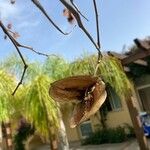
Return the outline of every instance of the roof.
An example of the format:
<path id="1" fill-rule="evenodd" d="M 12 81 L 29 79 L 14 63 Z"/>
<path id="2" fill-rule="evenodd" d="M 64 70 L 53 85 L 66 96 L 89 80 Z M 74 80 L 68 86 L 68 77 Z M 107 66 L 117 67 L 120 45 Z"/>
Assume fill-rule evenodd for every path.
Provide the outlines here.
<path id="1" fill-rule="evenodd" d="M 143 40 L 135 39 L 134 42 L 136 46 L 136 50 L 132 51 L 129 51 L 131 52 L 125 54 L 121 54 L 114 52 L 108 51 L 108 55 L 114 56 L 121 60 L 122 65 L 124 66 L 124 70 L 127 72 L 130 72 L 131 71 L 129 66 L 133 65 L 133 64 L 138 66 L 141 67 L 142 67 L 150 71 L 150 39 L 148 40 Z"/>

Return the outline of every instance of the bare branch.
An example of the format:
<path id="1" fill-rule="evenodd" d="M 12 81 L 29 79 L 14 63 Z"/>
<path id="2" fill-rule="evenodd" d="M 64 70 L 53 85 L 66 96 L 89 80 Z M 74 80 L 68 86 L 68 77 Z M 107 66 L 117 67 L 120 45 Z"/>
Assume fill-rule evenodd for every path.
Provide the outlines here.
<path id="1" fill-rule="evenodd" d="M 27 66 L 28 68 L 27 64 L 24 64 L 24 69 L 20 80 L 12 94 L 13 96 L 15 94 L 19 87 L 21 85 L 24 78 L 24 76 L 26 72 Z"/>
<path id="2" fill-rule="evenodd" d="M 14 37 L 14 41 L 18 47 L 20 47 L 28 49 L 39 55 L 42 55 L 48 57 L 52 55 L 53 54 L 49 55 L 35 50 L 31 47 L 24 45 L 20 44 Z M 7 31 L 13 34 L 14 34 L 14 32 L 10 30 L 7 29 Z"/>
<path id="3" fill-rule="evenodd" d="M 25 61 L 23 56 L 18 47 L 14 39 L 9 33 L 7 30 L 7 29 L 3 24 L 1 20 L 0 22 L 0 26 L 5 34 L 6 34 L 15 47 L 24 65 L 24 68 L 21 78 L 14 91 L 12 94 L 13 95 L 14 95 L 19 87 L 22 83 L 26 70 L 28 66 Z"/>
<path id="4" fill-rule="evenodd" d="M 100 44 L 99 29 L 99 25 L 98 14 L 97 10 L 96 1 L 93 0 L 94 4 L 95 11 L 96 17 L 97 33 L 97 43 L 96 43 L 91 35 L 84 26 L 82 22 L 78 11 L 65 0 L 60 0 L 61 3 L 62 1 L 62 3 L 74 16 L 78 24 L 78 25 L 81 29 L 87 36 L 96 48 L 98 52 L 98 56 L 97 63 L 95 70 L 94 75 L 95 76 L 97 72 L 101 58 L 102 58 L 102 54 L 100 50 Z M 72 5 L 72 0 L 70 0 L 70 1 Z"/>
<path id="5" fill-rule="evenodd" d="M 30 0 L 36 5 L 37 9 L 38 7 L 39 9 L 46 17 L 56 29 L 60 32 L 65 35 L 67 35 L 71 33 L 71 31 L 68 33 L 63 32 L 56 24 L 49 16 L 43 7 L 40 3 L 39 0 Z"/>
<path id="6" fill-rule="evenodd" d="M 57 57 L 58 57 L 58 56 L 54 54 L 50 54 L 42 53 L 40 52 L 35 50 L 31 47 L 24 45 L 21 44 L 16 41 L 15 41 L 18 47 L 20 47 L 28 49 L 39 55 L 42 55 L 48 57 L 52 56 Z"/>
<path id="7" fill-rule="evenodd" d="M 99 25 L 99 17 L 97 7 L 96 0 L 93 0 L 94 7 L 96 20 L 97 36 L 97 44 L 99 47 L 100 48 L 101 47 L 100 42 L 100 38 Z"/>
<path id="8" fill-rule="evenodd" d="M 100 50 L 98 46 L 95 42 L 93 38 L 84 26 L 82 22 L 79 14 L 73 6 L 69 4 L 66 0 L 60 0 L 61 3 L 73 14 L 78 24 L 78 25 L 81 29 L 87 36 L 96 48 L 99 52 L 100 54 L 101 56 L 101 54 Z"/>
<path id="9" fill-rule="evenodd" d="M 70 0 L 71 3 L 79 14 L 86 20 L 89 21 L 80 11 L 76 5 L 74 4 L 73 0 Z"/>
<path id="10" fill-rule="evenodd" d="M 100 37 L 99 24 L 99 19 L 97 7 L 96 0 L 93 0 L 95 15 L 96 21 L 96 25 L 97 33 L 96 31 L 97 35 L 97 44 L 99 48 L 97 61 L 97 65 L 96 66 L 94 75 L 96 75 L 99 65 L 102 55 L 100 51 L 101 46 L 100 41 Z"/>
<path id="11" fill-rule="evenodd" d="M 26 70 L 28 66 L 26 63 L 24 58 L 21 52 L 20 53 L 20 49 L 17 47 L 20 47 L 28 49 L 34 52 L 39 55 L 42 55 L 47 57 L 51 56 L 37 51 L 33 49 L 33 48 L 28 46 L 22 45 L 16 41 L 16 40 L 10 33 L 14 34 L 13 33 L 15 32 L 11 32 L 13 31 L 7 29 L 0 20 L 0 26 L 5 34 L 11 41 L 15 47 L 24 65 L 24 69 L 20 80 L 12 94 L 13 95 L 14 95 L 19 87 L 22 83 L 24 76 L 26 72 Z"/>
<path id="12" fill-rule="evenodd" d="M 39 55 L 42 55 L 48 57 L 50 55 L 43 53 L 39 52 L 35 50 L 31 47 L 24 45 L 23 45 L 19 43 L 15 40 L 16 45 L 19 47 L 25 48 L 30 50 Z"/>
<path id="13" fill-rule="evenodd" d="M 62 1 L 62 3 L 74 16 L 78 24 L 78 25 L 81 29 L 87 36 L 96 48 L 98 52 L 98 59 L 94 74 L 95 75 L 96 75 L 99 65 L 100 61 L 102 57 L 102 55 L 100 49 L 100 45 L 99 30 L 99 26 L 98 28 L 99 24 L 98 19 L 98 15 L 97 11 L 96 2 L 94 2 L 96 16 L 97 32 L 98 32 L 97 35 L 98 38 L 97 41 L 98 39 L 97 43 L 96 43 L 91 35 L 84 26 L 82 22 L 78 11 L 65 0 L 60 0 L 61 3 Z"/>

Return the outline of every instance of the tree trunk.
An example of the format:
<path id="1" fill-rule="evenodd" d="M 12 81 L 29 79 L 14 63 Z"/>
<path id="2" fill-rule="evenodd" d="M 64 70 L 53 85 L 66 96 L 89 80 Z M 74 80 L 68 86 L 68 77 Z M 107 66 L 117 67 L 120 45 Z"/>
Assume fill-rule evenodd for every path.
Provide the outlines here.
<path id="1" fill-rule="evenodd" d="M 49 134 L 50 146 L 51 149 L 49 150 L 58 150 L 58 142 L 56 134 L 54 131 L 55 130 L 50 129 L 49 133 L 50 132 Z"/>
<path id="2" fill-rule="evenodd" d="M 49 121 L 47 109 L 45 104 L 42 100 L 42 103 L 46 112 L 46 116 L 47 126 L 49 139 L 50 145 L 50 150 L 58 150 L 58 143 L 57 136 L 55 135 L 57 135 L 54 129 L 53 130 L 53 126 L 52 128 Z"/>
<path id="3" fill-rule="evenodd" d="M 57 136 L 55 135 L 57 135 L 54 129 L 52 128 L 54 127 L 50 127 L 49 120 L 48 121 L 48 116 L 46 116 L 47 120 L 48 136 L 49 136 L 50 148 L 50 150 L 58 150 L 58 143 Z M 48 115 L 48 114 L 47 113 L 47 115 Z"/>
<path id="4" fill-rule="evenodd" d="M 65 126 L 62 118 L 62 113 L 61 115 L 60 109 L 58 113 L 60 122 L 59 134 L 60 144 L 61 150 L 69 150 L 69 144 L 66 132 Z"/>
<path id="5" fill-rule="evenodd" d="M 3 147 L 3 138 L 2 131 L 2 127 L 0 123 L 0 150 L 4 149 L 3 148 L 2 145 Z"/>
<path id="6" fill-rule="evenodd" d="M 130 94 L 126 96 L 126 102 L 129 110 L 130 116 L 132 121 L 136 136 L 137 140 L 139 144 L 140 150 L 149 150 L 148 143 L 146 138 L 144 134 L 144 132 L 141 121 L 140 120 L 137 108 L 136 107 L 134 104 L 133 99 L 133 98 Z"/>
<path id="7" fill-rule="evenodd" d="M 11 123 L 9 122 L 5 122 L 7 123 L 4 123 L 5 132 L 6 136 L 5 134 L 6 138 L 6 144 L 7 150 L 13 150 L 13 143 L 12 136 Z"/>

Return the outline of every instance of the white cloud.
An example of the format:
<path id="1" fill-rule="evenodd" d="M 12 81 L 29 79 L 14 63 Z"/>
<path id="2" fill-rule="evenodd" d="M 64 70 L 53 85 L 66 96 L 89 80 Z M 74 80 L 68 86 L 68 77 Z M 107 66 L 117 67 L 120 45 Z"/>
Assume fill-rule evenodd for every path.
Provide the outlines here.
<path id="1" fill-rule="evenodd" d="M 33 13 L 26 13 L 28 9 L 30 12 L 29 6 L 26 6 L 26 2 L 25 4 L 22 0 L 22 3 L 19 3 L 19 1 L 14 4 L 15 5 L 10 4 L 10 1 L 8 0 L 0 0 L 0 20 L 3 20 L 5 22 L 14 22 L 12 23 L 17 25 L 14 27 L 18 30 L 23 29 L 21 28 L 35 27 L 39 25 L 40 23 L 39 21 L 35 20 L 32 14 Z"/>
<path id="2" fill-rule="evenodd" d="M 7 20 L 10 16 L 14 16 L 18 14 L 19 12 L 17 5 L 11 5 L 9 1 L 10 0 L 0 0 L 0 19 L 5 20 L 3 19 Z"/>

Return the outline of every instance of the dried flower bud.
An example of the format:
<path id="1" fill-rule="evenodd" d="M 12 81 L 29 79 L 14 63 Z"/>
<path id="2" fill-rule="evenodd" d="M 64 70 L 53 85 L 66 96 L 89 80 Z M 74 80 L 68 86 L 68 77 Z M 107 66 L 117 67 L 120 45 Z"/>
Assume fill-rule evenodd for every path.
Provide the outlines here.
<path id="1" fill-rule="evenodd" d="M 66 18 L 67 17 L 68 22 L 72 24 L 75 20 L 75 18 L 73 14 L 67 9 L 66 8 L 63 10 L 63 14 Z"/>
<path id="2" fill-rule="evenodd" d="M 11 5 L 12 4 L 15 4 L 16 1 L 14 0 L 10 0 Z"/>
<path id="3" fill-rule="evenodd" d="M 14 32 L 13 35 L 14 38 L 16 39 L 21 36 L 19 34 L 18 32 Z"/>
<path id="4" fill-rule="evenodd" d="M 11 29 L 12 28 L 12 24 L 10 22 L 7 26 L 8 29 Z"/>

